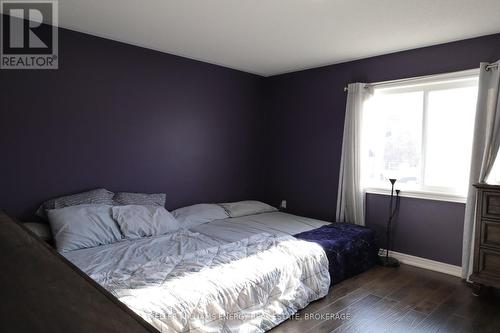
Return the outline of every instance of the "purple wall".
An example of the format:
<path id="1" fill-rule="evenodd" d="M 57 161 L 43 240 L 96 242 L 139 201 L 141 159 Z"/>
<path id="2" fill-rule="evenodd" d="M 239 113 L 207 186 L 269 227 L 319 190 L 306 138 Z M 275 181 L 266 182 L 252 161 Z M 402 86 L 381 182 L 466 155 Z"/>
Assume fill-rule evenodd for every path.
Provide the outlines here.
<path id="1" fill-rule="evenodd" d="M 62 29 L 59 34 L 60 70 L 0 70 L 0 149 L 3 153 L 0 165 L 0 207 L 24 219 L 29 219 L 40 201 L 56 196 L 101 186 L 114 190 L 154 192 L 167 192 L 167 206 L 171 208 L 202 201 L 222 201 L 255 197 L 257 152 L 254 136 L 259 130 L 259 121 L 261 77 L 225 68 Z"/>
<path id="2" fill-rule="evenodd" d="M 461 266 L 462 235 L 465 209 L 465 205 L 460 203 L 444 202 L 411 198 L 401 198 L 399 213 L 394 228 L 395 237 L 394 242 L 394 249 L 400 252 L 451 264 Z M 387 195 L 368 194 L 366 202 L 367 225 L 377 231 L 380 236 L 381 246 L 385 248 L 385 234 L 389 207 Z"/>
<path id="3" fill-rule="evenodd" d="M 475 68 L 480 61 L 493 61 L 500 57 L 500 34 L 266 78 L 62 29 L 59 38 L 60 69 L 27 71 L 15 70 L 0 70 L 0 150 L 4 152 L 0 170 L 0 207 L 24 219 L 32 218 L 33 212 L 41 201 L 56 196 L 101 186 L 117 191 L 167 192 L 167 208 L 173 208 L 192 203 L 257 198 L 276 204 L 287 198 L 290 212 L 330 220 L 334 219 L 346 95 L 342 89 L 348 82 L 372 82 Z M 396 234 L 395 250 L 410 254 L 460 265 L 464 205 L 403 198 Z M 387 212 L 386 197 L 370 194 L 367 199 L 367 224 L 382 231 Z"/>
<path id="4" fill-rule="evenodd" d="M 267 182 L 263 196 L 271 203 L 277 204 L 282 199 L 287 199 L 290 212 L 324 219 L 333 220 L 335 215 L 339 168 L 346 97 L 343 89 L 346 84 L 352 82 L 374 82 L 477 68 L 480 61 L 494 61 L 500 58 L 500 33 L 479 38 L 397 53 L 271 77 L 264 82 L 267 105 L 266 122 L 269 135 L 265 167 L 259 171 Z M 395 250 L 456 265 L 461 264 L 461 244 L 463 225 L 464 205 L 424 200 L 403 198 L 396 236 Z M 368 195 L 367 224 L 377 229 L 387 218 L 387 199 L 382 196 Z"/>

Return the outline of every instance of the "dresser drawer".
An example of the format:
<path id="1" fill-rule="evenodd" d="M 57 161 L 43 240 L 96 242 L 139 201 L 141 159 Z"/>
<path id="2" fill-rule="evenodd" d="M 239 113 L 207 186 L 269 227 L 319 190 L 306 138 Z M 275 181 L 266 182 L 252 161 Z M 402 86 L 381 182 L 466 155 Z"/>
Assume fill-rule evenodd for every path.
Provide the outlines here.
<path id="1" fill-rule="evenodd" d="M 483 219 L 481 225 L 481 245 L 495 247 L 500 249 L 500 221 L 492 221 Z"/>
<path id="2" fill-rule="evenodd" d="M 496 192 L 484 191 L 482 201 L 483 205 L 482 210 L 482 216 L 487 218 L 500 219 L 500 193 Z"/>
<path id="3" fill-rule="evenodd" d="M 487 249 L 480 249 L 479 272 L 481 274 L 486 274 L 492 276 L 500 276 L 500 252 Z"/>

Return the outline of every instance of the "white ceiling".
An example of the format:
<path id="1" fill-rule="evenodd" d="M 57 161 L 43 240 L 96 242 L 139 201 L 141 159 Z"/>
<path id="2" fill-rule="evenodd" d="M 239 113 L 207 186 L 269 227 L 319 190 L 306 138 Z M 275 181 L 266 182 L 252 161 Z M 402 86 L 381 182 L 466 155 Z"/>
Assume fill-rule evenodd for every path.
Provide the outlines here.
<path id="1" fill-rule="evenodd" d="M 178 55 L 266 76 L 346 61 L 408 49 L 500 32 L 500 0 L 254 0 L 64 0 L 59 0 L 59 19 L 62 27 Z"/>

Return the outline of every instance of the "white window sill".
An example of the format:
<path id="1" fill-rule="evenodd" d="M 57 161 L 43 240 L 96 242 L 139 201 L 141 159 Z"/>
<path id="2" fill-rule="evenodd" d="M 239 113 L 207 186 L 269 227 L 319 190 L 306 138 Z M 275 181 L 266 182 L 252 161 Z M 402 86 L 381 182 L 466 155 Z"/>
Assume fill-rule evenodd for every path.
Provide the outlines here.
<path id="1" fill-rule="evenodd" d="M 399 196 L 402 197 L 422 199 L 438 201 L 452 202 L 461 203 L 466 203 L 466 197 L 458 195 L 449 194 L 432 192 L 420 191 L 408 191 L 401 190 Z M 363 192 L 371 194 L 390 195 L 391 193 L 391 189 L 369 188 L 365 188 Z M 396 193 L 394 190 L 394 196 Z"/>

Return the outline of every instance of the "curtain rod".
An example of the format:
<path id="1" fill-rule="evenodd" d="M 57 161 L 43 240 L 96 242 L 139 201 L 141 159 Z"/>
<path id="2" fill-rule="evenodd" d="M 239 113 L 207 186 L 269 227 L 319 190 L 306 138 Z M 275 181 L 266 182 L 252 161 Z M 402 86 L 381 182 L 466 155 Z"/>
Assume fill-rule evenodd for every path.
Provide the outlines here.
<path id="1" fill-rule="evenodd" d="M 366 85 L 368 86 L 374 86 L 381 85 L 389 83 L 396 83 L 408 81 L 412 81 L 420 78 L 407 78 L 408 79 L 404 79 L 389 81 L 387 81 L 375 83 L 370 83 Z M 499 69 L 499 63 L 497 62 L 486 66 L 484 70 L 488 71 L 492 69 Z M 465 70 L 467 71 L 455 72 L 456 73 L 460 73 L 473 71 L 475 70 Z M 425 76 L 421 77 L 421 78 L 426 79 L 425 78 L 434 76 L 436 75 L 427 75 L 429 76 Z M 348 92 L 348 88 L 346 85 L 344 88 L 344 92 Z M 436 74 L 439 75 L 443 75 L 441 74 Z M 479 69 L 476 70 L 479 71 Z M 450 73 L 453 74 L 455 73 Z"/>

